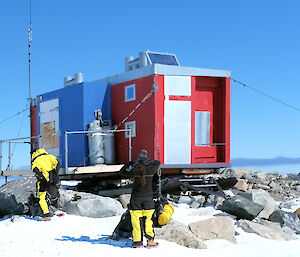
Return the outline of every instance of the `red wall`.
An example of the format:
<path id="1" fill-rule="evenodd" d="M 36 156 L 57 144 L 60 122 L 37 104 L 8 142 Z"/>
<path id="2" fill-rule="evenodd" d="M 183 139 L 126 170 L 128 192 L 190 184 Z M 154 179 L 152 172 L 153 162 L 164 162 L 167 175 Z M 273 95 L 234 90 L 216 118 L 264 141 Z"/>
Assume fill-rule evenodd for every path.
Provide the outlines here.
<path id="1" fill-rule="evenodd" d="M 156 75 L 156 82 L 158 85 L 158 90 L 155 94 L 155 145 L 154 149 L 155 155 L 155 159 L 159 160 L 162 164 L 164 160 L 164 102 L 165 98 L 164 93 L 164 76 L 162 75 Z"/>
<path id="2" fill-rule="evenodd" d="M 30 121 L 31 133 L 31 137 L 35 137 L 33 138 L 31 138 L 31 151 L 38 148 L 38 140 L 37 135 L 38 137 L 37 120 L 37 108 L 36 104 L 31 104 L 30 109 Z"/>
<path id="3" fill-rule="evenodd" d="M 118 84 L 111 86 L 111 99 L 112 119 L 113 125 L 118 125 L 120 121 L 127 117 L 131 112 L 152 89 L 153 80 L 153 76 L 150 76 L 142 78 Z M 150 98 L 145 101 L 126 122 L 131 121 L 136 121 L 136 137 L 132 137 L 132 160 L 135 160 L 142 149 L 147 149 L 149 158 L 154 158 L 155 130 L 155 118 L 154 93 Z M 128 138 L 125 138 L 125 132 L 120 132 L 115 134 L 115 139 L 116 157 L 117 163 L 123 163 L 129 161 L 129 143 Z M 125 86 L 130 85 L 135 84 L 136 101 L 125 102 Z M 125 123 L 124 122 L 118 129 L 125 129 Z"/>
<path id="4" fill-rule="evenodd" d="M 192 89 L 192 96 L 190 97 L 192 109 L 191 122 L 192 147 L 191 164 L 208 163 L 230 163 L 230 78 L 198 77 L 191 77 Z M 158 85 L 158 90 L 126 121 L 136 121 L 136 137 L 132 138 L 132 160 L 136 159 L 141 149 L 146 149 L 150 158 L 154 158 L 160 160 L 163 164 L 164 156 L 164 75 L 156 75 L 155 80 Z M 151 90 L 154 79 L 154 75 L 111 86 L 112 121 L 115 126 L 120 123 Z M 195 111 L 210 111 L 211 115 L 211 146 L 204 147 L 195 146 Z M 128 140 L 123 132 L 115 134 L 116 138 L 116 158 L 118 163 L 123 163 L 128 161 Z M 133 84 L 136 84 L 136 101 L 125 102 L 125 86 Z M 124 129 L 126 124 L 122 124 L 118 129 Z M 188 100 L 177 97 L 173 100 Z M 217 143 L 222 145 L 212 145 Z"/>
<path id="5" fill-rule="evenodd" d="M 230 78 L 200 77 L 192 77 L 192 159 L 192 163 L 198 163 L 205 162 L 212 163 L 217 162 L 230 163 Z M 195 111 L 209 111 L 211 116 L 210 121 L 211 126 L 210 131 L 210 142 L 211 146 L 195 146 Z"/>

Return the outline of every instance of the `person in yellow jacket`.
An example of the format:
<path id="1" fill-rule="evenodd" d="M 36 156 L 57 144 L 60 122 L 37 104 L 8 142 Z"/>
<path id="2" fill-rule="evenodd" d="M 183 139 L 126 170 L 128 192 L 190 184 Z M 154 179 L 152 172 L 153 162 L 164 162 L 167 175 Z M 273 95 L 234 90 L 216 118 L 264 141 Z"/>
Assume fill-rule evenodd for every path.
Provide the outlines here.
<path id="1" fill-rule="evenodd" d="M 59 163 L 55 156 L 46 152 L 44 148 L 33 150 L 31 160 L 31 168 L 35 175 L 37 179 L 37 197 L 39 200 L 39 205 L 43 213 L 43 219 L 47 220 L 51 219 L 50 215 L 48 195 L 52 187 L 58 188 L 60 184 L 58 175 L 59 167 Z"/>

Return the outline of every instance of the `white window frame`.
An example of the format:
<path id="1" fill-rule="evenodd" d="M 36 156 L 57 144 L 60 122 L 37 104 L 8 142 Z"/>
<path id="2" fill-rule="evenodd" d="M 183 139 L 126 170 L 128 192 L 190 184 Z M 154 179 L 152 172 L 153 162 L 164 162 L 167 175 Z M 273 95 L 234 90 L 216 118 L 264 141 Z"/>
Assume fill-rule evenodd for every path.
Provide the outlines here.
<path id="1" fill-rule="evenodd" d="M 128 122 L 125 122 L 125 129 L 127 129 L 132 128 L 131 137 L 136 137 L 136 121 L 132 121 Z M 129 138 L 130 133 L 128 132 L 130 131 L 125 131 L 125 138 Z"/>
<path id="2" fill-rule="evenodd" d="M 136 97 L 135 84 L 130 84 L 132 85 L 125 86 L 125 102 L 133 101 L 136 100 Z M 130 97 L 128 97 L 128 93 L 127 93 L 129 89 L 132 89 L 133 87 L 133 97 L 128 98 Z"/>

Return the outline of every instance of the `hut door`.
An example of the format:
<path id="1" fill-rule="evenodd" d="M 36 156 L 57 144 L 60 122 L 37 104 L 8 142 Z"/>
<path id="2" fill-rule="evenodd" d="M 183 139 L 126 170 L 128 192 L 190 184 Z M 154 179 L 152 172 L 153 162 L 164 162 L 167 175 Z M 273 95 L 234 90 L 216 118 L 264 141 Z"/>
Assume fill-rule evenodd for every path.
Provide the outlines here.
<path id="1" fill-rule="evenodd" d="M 192 163 L 196 164 L 200 163 L 211 162 L 216 162 L 216 146 L 213 145 L 213 121 L 214 115 L 213 111 L 214 93 L 213 89 L 203 89 L 201 90 L 197 90 L 194 92 L 192 108 Z"/>

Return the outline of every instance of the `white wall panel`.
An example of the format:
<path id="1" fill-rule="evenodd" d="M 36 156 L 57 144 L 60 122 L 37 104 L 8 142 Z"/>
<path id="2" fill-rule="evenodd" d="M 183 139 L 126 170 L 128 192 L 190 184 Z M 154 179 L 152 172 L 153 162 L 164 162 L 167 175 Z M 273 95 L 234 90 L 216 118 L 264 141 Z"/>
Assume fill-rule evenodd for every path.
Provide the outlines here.
<path id="1" fill-rule="evenodd" d="M 169 95 L 180 96 L 191 96 L 191 77 L 189 76 L 164 76 L 164 80 L 165 96 L 168 98 Z"/>
<path id="2" fill-rule="evenodd" d="M 166 100 L 165 103 L 164 124 L 165 128 L 164 133 L 164 164 L 191 164 L 191 101 L 172 101 Z"/>

